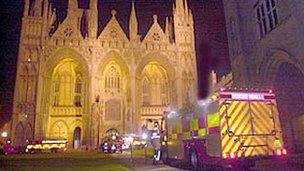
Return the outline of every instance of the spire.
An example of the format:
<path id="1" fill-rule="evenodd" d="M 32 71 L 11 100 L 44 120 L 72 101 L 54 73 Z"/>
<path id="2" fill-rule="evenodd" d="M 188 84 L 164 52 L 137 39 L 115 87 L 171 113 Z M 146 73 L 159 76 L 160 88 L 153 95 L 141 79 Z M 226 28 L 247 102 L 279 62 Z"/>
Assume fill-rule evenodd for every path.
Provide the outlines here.
<path id="1" fill-rule="evenodd" d="M 134 1 L 132 1 L 132 7 L 130 17 L 129 24 L 129 28 L 130 40 L 132 41 L 136 41 L 138 36 L 138 23 L 136 13 Z"/>
<path id="2" fill-rule="evenodd" d="M 98 0 L 90 0 L 90 4 L 89 17 L 89 37 L 93 38 L 97 38 L 98 26 Z"/>
<path id="3" fill-rule="evenodd" d="M 165 29 L 165 33 L 169 41 L 170 41 L 170 36 L 171 38 L 170 33 L 171 35 L 170 30 L 171 25 L 170 24 L 169 19 L 170 18 L 166 17 L 166 22 Z"/>
<path id="4" fill-rule="evenodd" d="M 183 0 L 175 0 L 176 8 L 176 13 L 178 14 L 182 14 L 184 11 L 184 7 Z"/>
<path id="5" fill-rule="evenodd" d="M 46 20 L 48 16 L 48 8 L 49 4 L 48 0 L 44 0 L 43 9 L 43 13 L 44 21 L 48 21 Z"/>
<path id="6" fill-rule="evenodd" d="M 78 9 L 78 1 L 76 0 L 67 0 L 69 1 L 68 4 L 68 13 L 74 10 Z"/>
<path id="7" fill-rule="evenodd" d="M 165 30 L 166 35 L 169 35 L 169 29 L 170 25 L 169 27 L 169 21 L 168 17 L 166 17 L 166 21 Z"/>
<path id="8" fill-rule="evenodd" d="M 55 22 L 57 20 L 56 9 L 52 9 L 54 10 L 50 12 L 49 22 L 48 25 L 50 29 L 51 27 Z"/>
<path id="9" fill-rule="evenodd" d="M 49 20 L 51 16 L 53 11 L 52 6 L 51 2 L 50 4 L 49 2 L 48 13 L 48 18 Z"/>
<path id="10" fill-rule="evenodd" d="M 42 5 L 43 1 L 41 0 L 35 0 L 34 5 L 33 11 L 32 15 L 36 17 L 41 17 L 42 15 L 42 11 L 43 13 L 42 9 Z"/>
<path id="11" fill-rule="evenodd" d="M 186 16 L 189 15 L 189 11 L 188 4 L 187 0 L 184 0 L 185 9 L 183 10 L 185 10 L 185 14 Z"/>
<path id="12" fill-rule="evenodd" d="M 25 0 L 24 11 L 24 12 L 23 16 L 25 16 L 23 17 L 28 16 L 29 10 L 29 4 L 30 4 L 29 0 Z"/>
<path id="13" fill-rule="evenodd" d="M 90 9 L 93 10 L 98 10 L 98 0 L 90 0 Z"/>

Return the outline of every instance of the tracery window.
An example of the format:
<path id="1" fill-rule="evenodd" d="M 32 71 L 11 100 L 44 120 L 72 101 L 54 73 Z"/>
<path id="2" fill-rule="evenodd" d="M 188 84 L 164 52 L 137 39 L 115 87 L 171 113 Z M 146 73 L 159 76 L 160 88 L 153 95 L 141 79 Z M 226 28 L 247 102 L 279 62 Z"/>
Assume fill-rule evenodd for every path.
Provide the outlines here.
<path id="1" fill-rule="evenodd" d="M 157 63 L 152 62 L 145 67 L 142 74 L 142 105 L 145 106 L 150 106 L 148 105 L 157 106 L 163 106 L 168 104 L 169 102 L 169 98 L 168 78 L 166 70 L 161 66 Z"/>
<path id="2" fill-rule="evenodd" d="M 117 91 L 119 92 L 121 88 L 121 80 L 122 82 L 121 76 L 121 72 L 119 66 L 114 62 L 112 63 L 111 63 L 105 71 L 105 75 L 104 84 L 106 92 L 111 91 Z"/>
<path id="3" fill-rule="evenodd" d="M 81 107 L 82 105 L 81 96 L 82 98 L 82 82 L 80 74 L 79 76 L 77 76 L 75 87 L 75 92 L 74 101 L 74 105 L 77 107 Z"/>
<path id="4" fill-rule="evenodd" d="M 50 134 L 50 136 L 53 138 L 67 138 L 67 129 L 66 125 L 62 122 L 58 122 L 55 124 L 54 125 L 50 131 L 51 136 Z"/>
<path id="5" fill-rule="evenodd" d="M 276 0 L 263 0 L 256 8 L 256 14 L 258 27 L 260 38 L 264 37 L 267 33 L 274 29 L 278 24 L 278 20 L 277 7 L 276 9 L 277 4 Z"/>
<path id="6" fill-rule="evenodd" d="M 57 107 L 59 106 L 63 107 L 64 106 L 71 106 L 80 107 L 82 106 L 83 92 L 83 77 L 76 63 L 70 60 L 65 60 L 67 61 L 62 61 L 54 70 L 53 77 L 52 82 L 53 80 L 52 89 L 52 105 Z"/>
<path id="7" fill-rule="evenodd" d="M 147 106 L 150 105 L 150 83 L 148 79 L 146 78 L 144 78 L 143 81 L 143 106 Z"/>

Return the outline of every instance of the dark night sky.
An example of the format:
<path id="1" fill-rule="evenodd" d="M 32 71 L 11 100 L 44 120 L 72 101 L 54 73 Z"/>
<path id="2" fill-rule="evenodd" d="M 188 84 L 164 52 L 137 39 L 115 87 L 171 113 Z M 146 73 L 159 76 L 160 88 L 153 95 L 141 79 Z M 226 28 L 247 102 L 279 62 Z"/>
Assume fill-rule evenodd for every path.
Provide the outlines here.
<path id="1" fill-rule="evenodd" d="M 217 21 L 219 18 L 213 18 L 214 12 L 210 8 L 219 8 L 215 1 L 221 1 L 219 0 L 193 0 L 188 0 L 190 7 L 193 12 L 195 23 L 196 46 L 197 52 L 197 57 L 199 73 L 199 83 L 201 91 L 205 89 L 206 85 L 207 71 L 214 67 L 221 75 L 228 73 L 230 69 L 228 54 L 227 47 L 216 47 L 217 41 L 219 39 L 224 42 L 227 42 L 226 35 L 224 28 L 214 31 L 212 28 L 218 24 L 224 24 Z M 13 86 L 15 78 L 16 64 L 18 51 L 19 37 L 21 25 L 21 21 L 23 10 L 23 0 L 1 0 L 0 4 L 1 8 L 1 17 L 0 26 L 1 42 L 0 57 L 1 61 L 0 70 L 0 90 L 4 91 L 13 90 Z M 157 14 L 161 25 L 164 29 L 165 17 L 168 16 L 172 16 L 172 5 L 175 0 L 135 0 L 136 7 L 139 24 L 139 33 L 144 36 L 153 22 L 152 15 Z M 111 16 L 110 10 L 115 9 L 117 12 L 117 18 L 126 33 L 128 33 L 128 25 L 131 6 L 131 0 L 99 0 L 99 33 L 104 28 Z M 60 12 L 61 17 L 58 18 L 64 19 L 67 1 L 63 0 L 51 0 Z M 89 4 L 87 0 L 79 0 L 81 8 L 87 8 Z M 223 49 L 224 53 L 217 52 L 219 49 Z M 202 97 L 206 93 L 200 93 Z M 219 14 L 223 17 L 223 12 Z M 211 27 L 207 28 L 205 27 L 211 25 Z"/>

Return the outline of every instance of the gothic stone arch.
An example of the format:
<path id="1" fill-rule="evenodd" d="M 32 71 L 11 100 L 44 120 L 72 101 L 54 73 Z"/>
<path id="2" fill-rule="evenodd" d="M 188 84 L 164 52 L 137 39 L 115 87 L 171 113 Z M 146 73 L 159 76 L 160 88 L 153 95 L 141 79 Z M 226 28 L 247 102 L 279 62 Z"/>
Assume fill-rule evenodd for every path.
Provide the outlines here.
<path id="1" fill-rule="evenodd" d="M 259 70 L 259 74 L 265 87 L 272 87 L 276 93 L 278 106 L 280 114 L 280 117 L 285 143 L 288 149 L 293 152 L 303 152 L 304 150 L 303 146 L 304 146 L 304 131 L 303 132 L 304 124 L 304 112 L 303 108 L 304 94 L 304 72 L 296 58 L 290 55 L 286 52 L 281 50 L 273 50 L 265 59 L 260 66 Z"/>
<path id="2" fill-rule="evenodd" d="M 42 138 L 50 134 L 50 130 L 51 126 L 49 124 L 53 123 L 55 118 L 52 119 L 51 114 L 58 113 L 62 114 L 71 113 L 75 113 L 75 115 L 83 117 L 85 119 L 88 117 L 84 117 L 88 112 L 89 107 L 88 104 L 89 94 L 88 92 L 90 84 L 89 79 L 90 81 L 90 76 L 89 67 L 88 63 L 84 56 L 83 56 L 75 50 L 70 48 L 60 48 L 53 53 L 49 55 L 48 60 L 43 63 L 41 69 L 42 79 L 41 90 L 38 95 L 38 98 L 40 98 L 41 108 L 42 113 L 44 113 L 50 117 L 36 117 L 42 119 L 37 122 L 39 124 L 36 128 Z M 81 105 L 67 108 L 68 107 L 64 107 L 58 106 L 55 110 L 54 98 L 52 94 L 55 88 L 54 81 L 54 73 L 57 67 L 65 63 L 73 63 L 73 67 L 75 67 L 70 70 L 78 70 L 82 77 L 82 81 L 83 85 L 81 89 L 82 97 L 81 99 L 82 103 Z M 82 130 L 83 134 L 89 135 L 87 129 Z M 76 83 L 77 81 L 75 83 L 75 91 L 70 88 L 76 95 Z M 73 118 L 68 117 L 66 120 L 66 123 Z M 89 123 L 86 120 L 82 120 L 83 123 Z M 71 96 L 70 101 L 74 100 Z M 77 79 L 75 74 L 75 81 Z M 73 102 L 73 105 L 77 104 Z"/>
<path id="3" fill-rule="evenodd" d="M 175 103 L 176 91 L 176 87 L 177 85 L 176 80 L 176 76 L 175 67 L 171 63 L 166 56 L 161 53 L 150 53 L 145 56 L 143 56 L 140 62 L 139 62 L 135 71 L 136 83 L 136 115 L 138 125 L 136 126 L 139 127 L 146 123 L 146 120 L 152 119 L 153 120 L 159 120 L 161 117 L 166 107 L 167 106 Z M 159 75 L 159 79 L 164 78 L 165 82 L 156 81 L 157 83 L 162 85 L 164 83 L 165 87 L 161 87 L 159 91 L 156 85 L 153 89 L 153 82 L 148 86 L 143 84 L 147 82 L 151 82 L 150 78 L 147 76 L 146 72 L 154 75 Z M 159 97 L 163 98 L 163 95 L 166 95 L 167 101 L 166 103 L 158 103 L 164 100 L 156 100 L 151 97 L 153 103 L 147 103 L 146 96 L 145 94 L 152 94 L 156 97 L 158 93 Z M 149 90 L 152 92 L 145 92 Z M 165 88 L 165 92 L 162 92 Z"/>

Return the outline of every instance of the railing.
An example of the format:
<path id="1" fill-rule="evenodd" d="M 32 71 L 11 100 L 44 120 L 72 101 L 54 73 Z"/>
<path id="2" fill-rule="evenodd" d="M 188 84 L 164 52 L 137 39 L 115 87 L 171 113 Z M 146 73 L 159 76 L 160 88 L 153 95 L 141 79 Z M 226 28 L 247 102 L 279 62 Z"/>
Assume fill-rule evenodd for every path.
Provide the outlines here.
<path id="1" fill-rule="evenodd" d="M 67 116 L 65 115 L 71 116 L 82 115 L 82 107 L 66 106 L 60 106 L 58 107 L 51 107 L 50 112 L 51 115 L 60 116 Z"/>
<path id="2" fill-rule="evenodd" d="M 144 106 L 142 107 L 141 108 L 141 115 L 163 115 L 163 114 L 167 107 L 165 106 Z"/>

